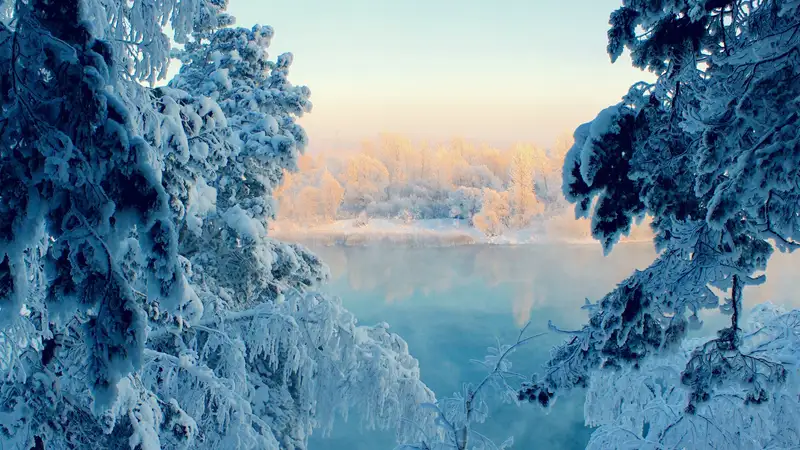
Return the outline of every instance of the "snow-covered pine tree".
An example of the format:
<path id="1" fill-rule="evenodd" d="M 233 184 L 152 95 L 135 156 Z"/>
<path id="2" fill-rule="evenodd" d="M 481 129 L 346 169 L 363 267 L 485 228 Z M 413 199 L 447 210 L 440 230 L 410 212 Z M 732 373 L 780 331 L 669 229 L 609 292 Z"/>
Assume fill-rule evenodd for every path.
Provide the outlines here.
<path id="1" fill-rule="evenodd" d="M 276 245 L 266 237 L 267 221 L 274 216 L 273 192 L 282 180 L 284 169 L 296 170 L 296 161 L 307 140 L 305 133 L 295 122 L 295 118 L 310 110 L 309 89 L 304 86 L 292 86 L 286 78 L 292 59 L 291 54 L 281 55 L 276 63 L 268 60 L 267 50 L 274 32 L 270 27 L 256 26 L 251 29 L 237 28 L 223 28 L 208 36 L 196 36 L 193 45 L 180 55 L 183 62 L 180 74 L 170 82 L 170 88 L 192 93 L 218 105 L 225 118 L 229 135 L 220 144 L 231 147 L 231 151 L 225 151 L 226 163 L 209 176 L 216 178 L 207 185 L 215 191 L 215 212 L 204 228 L 204 234 L 214 233 L 220 235 L 210 239 L 233 253 L 224 257 L 218 267 L 232 266 L 230 272 L 221 274 L 231 288 L 245 296 L 239 300 L 246 305 L 257 301 L 263 291 L 273 291 L 268 295 L 273 298 L 279 295 L 269 268 L 274 253 L 266 248 Z M 206 254 L 210 251 L 209 242 L 191 244 L 193 233 L 186 233 L 184 241 Z M 306 284 L 322 280 L 323 273 L 308 273 L 304 275 Z M 213 148 L 202 134 L 198 134 L 197 141 L 203 152 L 206 147 Z M 322 267 L 316 260 L 305 268 L 314 271 Z M 253 270 L 241 270 L 240 264 L 246 264 Z"/>
<path id="2" fill-rule="evenodd" d="M 272 29 L 218 29 L 232 23 L 223 1 L 34 0 L 0 10 L 0 86 L 3 90 L 0 124 L 2 235 L 0 273 L 0 376 L 0 441 L 4 448 L 235 448 L 303 448 L 312 427 L 329 428 L 335 415 L 359 405 L 367 426 L 397 427 L 401 416 L 418 415 L 416 422 L 426 425 L 415 406 L 434 397 L 419 379 L 419 370 L 405 343 L 384 326 L 360 327 L 338 300 L 311 291 L 327 271 L 313 253 L 266 238 L 266 221 L 272 212 L 271 195 L 284 169 L 293 167 L 306 139 L 295 119 L 308 105 L 308 90 L 287 83 L 288 55 L 270 63 L 266 49 Z M 141 84 L 164 74 L 170 50 L 162 26 L 170 25 L 191 57 L 171 87 L 152 89 Z M 209 70 L 216 71 L 210 86 L 200 78 Z M 401 432 L 411 436 L 419 430 L 401 427 Z"/>
<path id="3" fill-rule="evenodd" d="M 133 234 L 141 252 L 141 270 L 147 298 L 157 298 L 174 317 L 170 325 L 180 326 L 184 319 L 199 318 L 203 308 L 187 284 L 177 252 L 177 237 L 150 145 L 136 132 L 134 113 L 117 93 L 121 71 L 115 65 L 113 46 L 96 37 L 94 25 L 87 20 L 85 4 L 79 0 L 15 2 L 12 12 L 0 26 L 0 88 L 3 92 L 0 122 L 0 155 L 2 226 L 0 278 L 4 279 L 0 293 L 4 342 L 10 348 L 4 359 L 3 409 L 15 411 L 2 425 L 13 439 L 46 439 L 46 427 L 63 427 L 65 423 L 85 420 L 72 406 L 83 400 L 60 395 L 60 379 L 81 380 L 82 396 L 90 389 L 96 429 L 113 429 L 114 419 L 106 414 L 114 405 L 119 382 L 141 368 L 147 331 L 146 302 L 139 298 L 119 258 Z M 82 353 L 80 365 L 59 364 L 59 348 L 76 339 Z M 86 428 L 69 430 L 78 440 Z"/>
<path id="4" fill-rule="evenodd" d="M 167 341 L 171 354 L 189 348 L 199 364 L 223 378 L 245 380 L 237 394 L 248 401 L 245 421 L 263 421 L 260 426 L 283 449 L 303 448 L 312 427 L 330 428 L 335 414 L 356 405 L 365 408 L 365 426 L 400 427 L 402 435 L 417 432 L 400 423 L 399 419 L 416 411 L 415 405 L 433 395 L 419 381 L 418 363 L 409 356 L 404 342 L 381 327 L 359 327 L 336 299 L 305 291 L 326 279 L 327 270 L 318 259 L 300 246 L 281 243 L 266 237 L 267 222 L 275 212 L 271 196 L 281 181 L 285 169 L 293 170 L 306 142 L 305 132 L 294 121 L 310 108 L 308 88 L 289 84 L 287 77 L 291 55 L 281 55 L 276 63 L 269 61 L 267 51 L 273 32 L 270 27 L 256 26 L 251 29 L 228 28 L 194 39 L 204 45 L 191 45 L 181 56 L 184 66 L 158 100 L 189 106 L 187 92 L 198 93 L 204 100 L 218 104 L 225 117 L 226 134 L 185 125 L 194 134 L 185 140 L 187 145 L 201 148 L 187 152 L 195 158 L 214 153 L 228 157 L 224 165 L 187 164 L 201 169 L 187 172 L 185 162 L 169 158 L 166 172 L 178 179 L 192 172 L 187 185 L 206 186 L 195 202 L 209 207 L 192 208 L 193 194 L 176 197 L 176 205 L 189 198 L 188 204 L 175 210 L 199 212 L 182 229 L 180 249 L 192 274 L 190 278 L 206 308 L 202 324 L 181 336 L 179 346 Z M 215 417 L 204 412 L 206 405 L 199 401 L 186 411 L 207 421 L 205 430 L 214 430 Z M 199 385 L 210 393 L 215 387 L 191 374 L 182 376 L 188 394 Z M 228 443 L 230 435 L 218 430 L 216 436 L 206 435 L 207 447 Z M 155 373 L 148 378 L 156 390 L 170 389 L 170 383 L 161 383 Z M 175 122 L 182 119 L 175 109 Z M 257 448 L 266 444 L 255 441 Z"/>
<path id="5" fill-rule="evenodd" d="M 657 77 L 655 84 L 635 84 L 622 102 L 601 112 L 595 120 L 578 128 L 564 167 L 564 193 L 576 206 L 577 215 L 592 216 L 592 232 L 608 252 L 621 234 L 628 233 L 632 221 L 651 214 L 659 256 L 649 268 L 635 273 L 597 303 L 587 305 L 590 322 L 555 349 L 543 375 L 521 387 L 520 396 L 549 406 L 559 391 L 585 385 L 596 368 L 640 367 L 649 356 L 679 348 L 689 329 L 701 325 L 699 315 L 703 309 L 720 309 L 731 316 L 730 326 L 719 331 L 716 338 L 693 349 L 679 377 L 691 393 L 682 406 L 691 415 L 722 386 L 741 385 L 748 389 L 744 399 L 751 404 L 775 400 L 773 390 L 787 379 L 786 360 L 755 355 L 742 346 L 741 318 L 743 287 L 764 281 L 763 271 L 774 248 L 789 252 L 800 246 L 800 78 L 800 0 L 729 1 L 731 0 L 628 1 L 611 15 L 608 48 L 613 61 L 627 48 L 636 67 L 652 71 Z M 729 292 L 721 303 L 714 288 Z"/>

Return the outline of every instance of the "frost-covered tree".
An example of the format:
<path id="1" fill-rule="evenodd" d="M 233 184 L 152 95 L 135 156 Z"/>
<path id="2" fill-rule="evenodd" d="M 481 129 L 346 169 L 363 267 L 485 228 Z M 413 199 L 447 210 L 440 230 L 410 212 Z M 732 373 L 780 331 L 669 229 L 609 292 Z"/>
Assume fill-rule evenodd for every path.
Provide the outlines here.
<path id="1" fill-rule="evenodd" d="M 450 217 L 457 219 L 467 220 L 471 224 L 474 215 L 480 210 L 483 198 L 483 194 L 480 188 L 460 187 L 452 192 L 448 200 L 450 207 Z"/>
<path id="2" fill-rule="evenodd" d="M 533 145 L 520 145 L 516 147 L 527 154 L 528 158 L 517 158 L 512 171 L 512 157 L 515 152 L 484 146 L 472 146 L 461 138 L 442 146 L 434 153 L 427 144 L 396 135 L 381 135 L 377 143 L 366 141 L 359 152 L 344 154 L 339 152 L 321 153 L 315 159 L 305 155 L 299 160 L 297 173 L 275 194 L 282 206 L 278 219 L 290 229 L 314 215 L 319 221 L 324 216 L 349 219 L 364 211 L 371 217 L 392 218 L 408 218 L 407 211 L 417 220 L 449 218 L 455 216 L 467 219 L 473 216 L 458 205 L 453 215 L 454 199 L 459 199 L 466 188 L 475 192 L 486 189 L 515 195 L 515 223 L 524 226 L 534 220 L 564 214 L 566 204 L 556 179 L 560 179 L 564 145 L 560 145 L 556 151 L 547 153 Z M 317 206 L 305 208 L 303 203 L 330 204 L 327 200 L 318 198 L 317 188 L 323 189 L 321 195 L 329 191 L 321 186 L 325 170 L 329 172 L 345 189 L 345 195 L 337 210 L 322 214 Z M 307 185 L 314 189 L 304 189 Z"/>
<path id="3" fill-rule="evenodd" d="M 240 215 L 236 205 L 249 217 L 262 221 L 274 217 L 274 207 L 271 196 L 281 181 L 285 169 L 296 170 L 296 160 L 308 140 L 304 131 L 293 119 L 311 110 L 310 91 L 306 86 L 292 86 L 287 77 L 293 58 L 291 53 L 281 54 L 275 62 L 268 60 L 266 51 L 274 33 L 270 27 L 255 26 L 251 29 L 239 28 L 224 28 L 213 33 L 205 43 L 203 35 L 197 35 L 180 56 L 183 63 L 180 75 L 170 82 L 170 87 L 180 89 L 209 98 L 218 104 L 227 120 L 235 150 L 221 171 L 219 185 L 219 207 L 235 215 Z M 234 181 L 245 177 L 244 183 Z M 246 179 L 247 172 L 253 176 Z"/>
<path id="4" fill-rule="evenodd" d="M 233 448 L 303 449 L 312 428 L 328 429 L 336 415 L 356 406 L 364 409 L 364 426 L 400 427 L 400 435 L 419 432 L 398 422 L 434 396 L 419 380 L 419 370 L 405 343 L 383 325 L 362 328 L 337 300 L 312 291 L 328 271 L 315 256 L 303 248 L 267 238 L 267 224 L 274 212 L 272 196 L 286 169 L 293 169 L 307 139 L 295 119 L 310 108 L 308 89 L 288 83 L 289 54 L 270 62 L 266 51 L 273 32 L 269 27 L 225 28 L 233 19 L 223 13 L 225 1 L 199 0 L 181 2 L 36 0 L 15 2 L 0 22 L 0 178 L 0 256 L 0 445 L 4 448 Z M 161 29 L 168 24 L 175 31 L 174 40 L 186 43 L 181 74 L 167 87 L 152 89 L 141 84 L 163 75 L 169 56 L 169 40 Z"/>
<path id="5" fill-rule="evenodd" d="M 736 1 L 717 0 L 627 1 L 611 15 L 608 48 L 613 61 L 627 48 L 636 67 L 652 71 L 657 77 L 655 84 L 635 84 L 622 102 L 601 112 L 595 120 L 578 128 L 564 167 L 564 192 L 579 216 L 592 216 L 592 233 L 608 252 L 634 221 L 650 214 L 659 256 L 650 267 L 635 273 L 597 303 L 587 304 L 590 322 L 555 349 L 543 375 L 524 385 L 519 396 L 548 406 L 560 391 L 587 384 L 594 370 L 643 366 L 651 356 L 679 350 L 689 329 L 699 327 L 701 310 L 718 309 L 730 316 L 730 326 L 719 330 L 715 338 L 692 349 L 680 369 L 680 388 L 689 392 L 680 405 L 688 417 L 702 413 L 725 390 L 737 389 L 742 403 L 777 402 L 787 378 L 787 361 L 772 355 L 761 355 L 745 344 L 741 324 L 743 287 L 761 282 L 772 250 L 792 251 L 800 245 L 798 148 L 800 143 L 800 2 L 796 0 Z M 713 288 L 726 293 L 721 300 Z"/>
<path id="6" fill-rule="evenodd" d="M 787 367 L 788 381 L 771 392 L 770 400 L 753 407 L 746 407 L 748 394 L 747 389 L 735 384 L 718 389 L 690 415 L 682 413 L 686 399 L 691 393 L 689 387 L 681 383 L 681 370 L 693 356 L 694 349 L 714 339 L 689 339 L 675 352 L 659 355 L 644 361 L 639 369 L 625 367 L 620 372 L 604 371 L 590 379 L 585 408 L 587 424 L 600 428 L 593 433 L 587 449 L 650 449 L 673 448 L 709 449 L 792 449 L 800 440 L 800 357 L 800 310 L 785 312 L 768 303 L 756 307 L 743 329 L 741 344 L 743 351 L 760 358 L 783 362 Z"/>
<path id="7" fill-rule="evenodd" d="M 296 203 L 294 210 L 294 218 L 302 223 L 312 224 L 320 220 L 320 213 L 323 208 L 322 190 L 312 186 L 303 186 L 294 200 Z"/>
<path id="8" fill-rule="evenodd" d="M 502 235 L 504 231 L 509 226 L 510 210 L 507 192 L 498 192 L 489 188 L 483 190 L 483 197 L 482 206 L 479 212 L 473 218 L 474 225 L 482 232 L 489 237 Z"/>
<path id="9" fill-rule="evenodd" d="M 147 313 L 156 300 L 170 314 L 165 327 L 181 327 L 184 321 L 196 320 L 202 313 L 202 305 L 187 283 L 178 252 L 178 233 L 171 217 L 155 151 L 140 133 L 142 110 L 127 100 L 140 89 L 133 80 L 145 79 L 160 63 L 151 60 L 132 67 L 120 67 L 115 55 L 124 49 L 138 55 L 138 47 L 101 39 L 105 35 L 154 39 L 164 37 L 159 25 L 142 21 L 141 3 L 110 2 L 106 5 L 75 0 L 14 2 L 0 27 L 0 100 L 0 158 L 2 234 L 0 246 L 0 307 L 4 344 L 10 346 L 3 359 L 2 409 L 9 414 L 3 422 L 4 438 L 21 447 L 45 442 L 54 447 L 67 440 L 88 443 L 94 433 L 108 432 L 115 426 L 120 383 L 143 367 L 148 328 Z M 197 1 L 197 10 L 177 11 L 174 4 L 150 5 L 149 14 L 170 17 L 176 22 L 194 19 L 199 10 L 212 5 Z M 135 246 L 139 255 L 138 284 L 124 263 L 124 255 Z M 116 20 L 107 22 L 93 20 L 112 8 Z M 130 401 L 147 409 L 150 398 L 144 395 Z M 154 58 L 167 57 L 158 47 L 150 53 Z"/>
<path id="10" fill-rule="evenodd" d="M 390 175 L 387 169 L 379 160 L 364 154 L 359 154 L 358 156 L 349 161 L 346 167 L 345 178 L 345 197 L 350 204 L 352 204 L 361 210 L 376 199 L 382 199 L 385 195 L 385 191 L 389 184 Z"/>
<path id="11" fill-rule="evenodd" d="M 344 196 L 344 189 L 338 181 L 333 176 L 329 171 L 325 170 L 320 181 L 320 188 L 322 192 L 322 213 L 326 220 L 332 220 L 336 218 L 336 214 Z"/>
<path id="12" fill-rule="evenodd" d="M 230 138 L 221 147 L 234 146 L 225 165 L 201 176 L 210 177 L 216 203 L 204 216 L 201 229 L 183 233 L 182 245 L 187 267 L 207 308 L 202 328 L 195 327 L 179 339 L 166 334 L 161 353 L 192 355 L 192 363 L 222 380 L 208 379 L 190 372 L 174 374 L 179 381 L 164 383 L 162 371 L 147 374 L 154 390 L 168 392 L 183 383 L 190 398 L 204 391 L 205 395 L 184 408 L 206 431 L 204 447 L 229 446 L 233 439 L 246 448 L 302 448 L 313 427 L 330 428 L 334 415 L 356 405 L 364 408 L 365 426 L 398 427 L 398 420 L 431 394 L 418 380 L 418 369 L 403 342 L 380 327 L 356 327 L 354 319 L 336 300 L 306 291 L 324 279 L 327 271 L 315 257 L 300 247 L 281 243 L 266 237 L 267 222 L 274 211 L 271 198 L 286 169 L 293 169 L 306 141 L 304 130 L 295 124 L 295 118 L 310 109 L 308 88 L 292 86 L 287 80 L 291 54 L 281 55 L 275 64 L 266 58 L 273 29 L 256 25 L 253 29 L 226 28 L 209 35 L 207 45 L 186 48 L 181 72 L 164 92 L 169 97 L 177 89 L 198 93 L 219 105 L 228 125 Z M 232 418 L 242 428 L 233 433 L 218 422 L 220 413 Z M 199 130 L 200 156 L 207 153 L 206 144 L 212 145 Z M 221 386 L 231 380 L 240 380 L 218 396 Z M 221 406 L 208 410 L 208 394 Z"/>
<path id="13" fill-rule="evenodd" d="M 565 133 L 557 138 L 554 146 L 548 149 L 546 153 L 546 162 L 542 168 L 543 172 L 537 183 L 537 195 L 544 203 L 549 215 L 556 213 L 560 214 L 567 209 L 568 205 L 564 198 L 561 187 L 561 181 L 563 178 L 563 168 L 566 154 L 573 144 L 572 133 Z"/>
<path id="14" fill-rule="evenodd" d="M 452 182 L 455 186 L 479 189 L 486 188 L 499 189 L 502 184 L 498 177 L 496 177 L 488 167 L 484 165 L 471 165 L 462 160 L 461 163 L 457 165 L 453 168 Z"/>
<path id="15" fill-rule="evenodd" d="M 386 133 L 382 133 L 379 137 L 379 144 L 372 155 L 375 159 L 379 161 L 386 167 L 389 178 L 390 185 L 401 185 L 409 182 L 409 177 L 413 172 L 413 150 L 411 141 L 406 137 L 401 135 Z"/>
<path id="16" fill-rule="evenodd" d="M 513 149 L 509 171 L 510 184 L 508 190 L 512 216 L 511 222 L 513 226 L 520 228 L 527 226 L 534 215 L 539 214 L 542 210 L 542 206 L 536 197 L 535 176 L 536 157 L 537 153 L 533 146 L 520 144 Z"/>
<path id="17" fill-rule="evenodd" d="M 339 182 L 326 168 L 306 167 L 305 171 L 294 173 L 286 172 L 283 176 L 283 183 L 274 190 L 281 219 L 290 219 L 294 222 L 301 224 L 307 224 L 313 222 L 329 222 L 335 220 L 344 197 L 344 189 Z"/>

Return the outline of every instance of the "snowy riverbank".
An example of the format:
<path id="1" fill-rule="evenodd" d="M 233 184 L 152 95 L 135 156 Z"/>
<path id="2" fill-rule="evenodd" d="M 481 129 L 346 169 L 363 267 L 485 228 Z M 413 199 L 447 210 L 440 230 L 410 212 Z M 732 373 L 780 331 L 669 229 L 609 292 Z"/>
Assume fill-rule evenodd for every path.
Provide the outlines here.
<path id="1" fill-rule="evenodd" d="M 486 244 L 493 245 L 514 245 L 552 243 L 581 244 L 598 244 L 588 235 L 588 230 L 575 233 L 575 227 L 563 228 L 564 221 L 548 220 L 538 222 L 524 229 L 516 230 L 507 230 L 502 236 L 488 237 L 465 221 L 454 219 L 430 219 L 407 222 L 397 219 L 370 219 L 366 225 L 357 226 L 356 220 L 349 219 L 308 227 L 302 227 L 279 221 L 270 227 L 270 236 L 282 240 L 327 245 L 360 246 L 376 244 L 387 244 L 426 247 Z M 642 242 L 651 240 L 649 236 L 643 236 L 640 232 L 631 237 L 622 240 L 626 242 Z"/>

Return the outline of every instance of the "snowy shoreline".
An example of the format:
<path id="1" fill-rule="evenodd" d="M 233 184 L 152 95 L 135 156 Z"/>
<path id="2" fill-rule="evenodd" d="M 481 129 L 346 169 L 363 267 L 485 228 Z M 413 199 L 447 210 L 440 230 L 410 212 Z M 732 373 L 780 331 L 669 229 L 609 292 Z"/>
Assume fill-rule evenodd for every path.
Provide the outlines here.
<path id="1" fill-rule="evenodd" d="M 489 237 L 462 220 L 452 219 L 432 219 L 407 222 L 395 219 L 372 219 L 365 225 L 356 227 L 355 220 L 349 219 L 310 227 L 300 227 L 282 222 L 274 223 L 269 230 L 270 237 L 282 240 L 319 245 L 355 247 L 379 244 L 400 245 L 414 247 L 444 247 L 474 245 L 525 245 L 548 244 L 585 245 L 600 244 L 589 236 L 582 237 L 568 236 L 550 232 L 544 223 L 538 223 L 522 230 L 508 230 L 501 236 Z M 622 238 L 621 243 L 637 243 L 652 242 L 649 238 L 636 239 Z"/>

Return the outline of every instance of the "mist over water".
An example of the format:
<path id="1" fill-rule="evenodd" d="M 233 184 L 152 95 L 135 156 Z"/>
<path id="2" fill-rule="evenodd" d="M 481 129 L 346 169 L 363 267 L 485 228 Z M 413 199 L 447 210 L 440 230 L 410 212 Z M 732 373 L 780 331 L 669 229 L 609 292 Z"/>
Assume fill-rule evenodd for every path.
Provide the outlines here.
<path id="1" fill-rule="evenodd" d="M 579 309 L 586 297 L 594 298 L 606 292 L 633 269 L 643 267 L 652 260 L 654 253 L 647 244 L 621 247 L 609 258 L 604 259 L 599 246 L 467 246 L 443 248 L 360 247 L 326 247 L 312 248 L 330 265 L 333 279 L 327 289 L 341 298 L 361 323 L 370 324 L 385 321 L 408 342 L 410 351 L 420 362 L 422 378 L 440 397 L 461 390 L 461 382 L 479 382 L 485 372 L 470 359 L 482 359 L 497 337 L 502 343 L 513 342 L 520 327 L 531 319 L 531 333 L 546 331 L 548 318 L 566 328 L 579 326 L 585 319 L 585 312 Z M 541 448 L 582 449 L 591 431 L 583 425 L 583 393 L 559 399 L 549 415 L 534 405 L 503 405 L 499 402 L 492 403 L 490 419 L 476 428 L 499 443 L 513 434 L 516 449 Z M 393 448 L 393 433 L 358 432 L 357 421 L 352 418 L 349 424 L 338 424 L 330 438 L 312 439 L 311 448 L 335 450 Z M 512 356 L 514 368 L 524 374 L 534 373 L 546 359 L 549 351 L 564 336 L 546 335 L 535 340 Z"/>
<path id="2" fill-rule="evenodd" d="M 410 352 L 420 361 L 422 379 L 440 397 L 461 390 L 462 382 L 479 382 L 485 372 L 470 359 L 482 359 L 497 337 L 504 343 L 513 342 L 520 326 L 531 320 L 531 332 L 546 331 L 548 319 L 563 328 L 577 328 L 586 320 L 586 312 L 580 309 L 586 298 L 597 300 L 634 270 L 646 267 L 656 255 L 651 245 L 631 243 L 617 246 L 609 257 L 604 257 L 599 245 L 464 246 L 443 248 L 367 247 L 312 247 L 331 268 L 332 280 L 325 289 L 341 298 L 362 324 L 386 322 L 409 343 Z M 535 405 L 524 404 L 520 406 L 492 403 L 490 419 L 476 429 L 499 443 L 512 434 L 515 439 L 514 449 L 583 449 L 592 430 L 583 425 L 583 391 L 560 399 L 548 414 Z M 394 447 L 393 432 L 359 431 L 358 418 L 354 416 L 346 423 L 338 423 L 330 437 L 314 436 L 309 444 L 312 450 L 390 449 Z M 746 290 L 745 303 L 747 308 L 768 299 L 785 304 L 798 304 L 791 290 L 791 283 L 798 273 L 797 256 L 776 255 L 771 262 L 767 285 Z M 514 368 L 524 374 L 536 373 L 549 354 L 549 349 L 564 337 L 548 333 L 511 356 Z M 715 312 L 708 312 L 704 334 L 727 319 Z"/>

